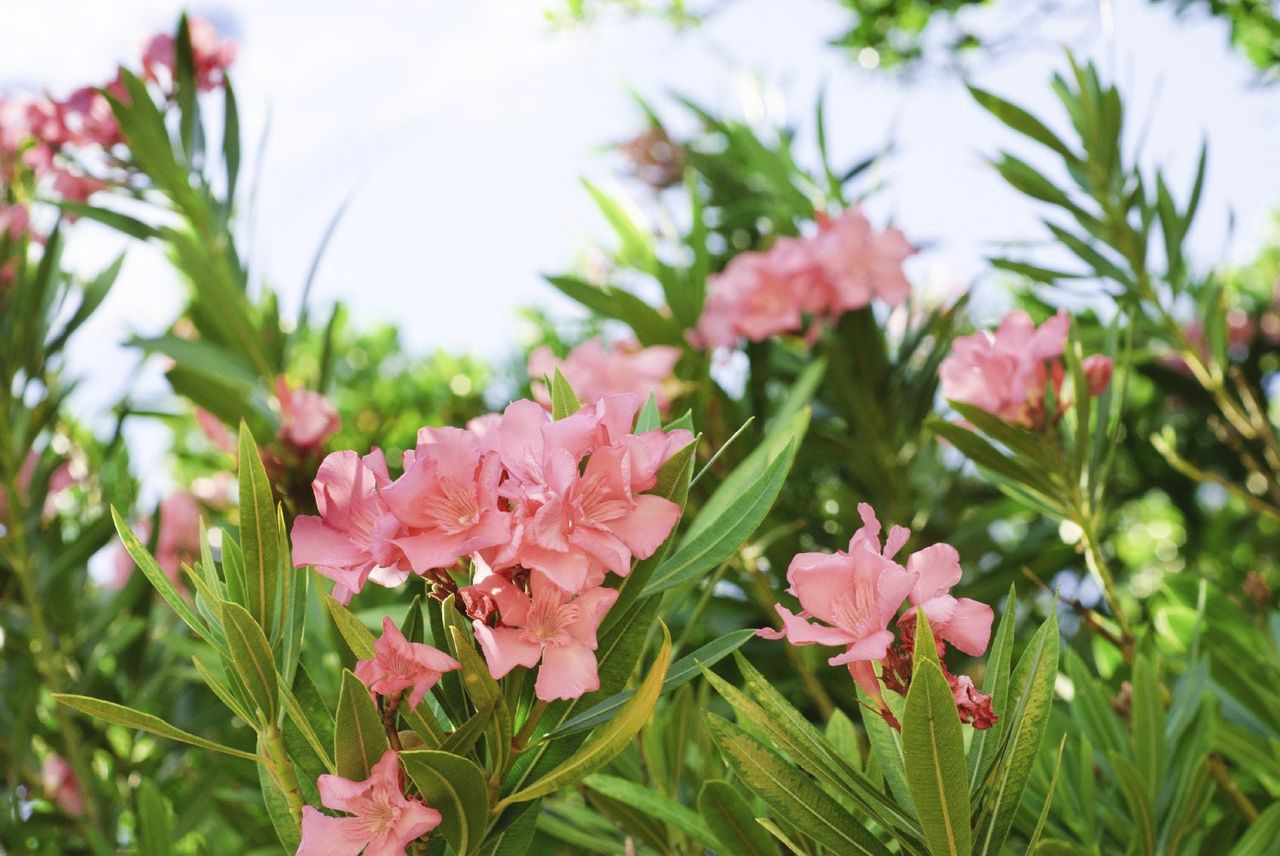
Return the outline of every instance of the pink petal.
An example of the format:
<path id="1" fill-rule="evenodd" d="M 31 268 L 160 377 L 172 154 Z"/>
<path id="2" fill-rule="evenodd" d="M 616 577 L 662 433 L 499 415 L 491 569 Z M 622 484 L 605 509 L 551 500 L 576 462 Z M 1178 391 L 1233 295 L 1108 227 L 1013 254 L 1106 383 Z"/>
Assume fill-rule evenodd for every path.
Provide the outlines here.
<path id="1" fill-rule="evenodd" d="M 357 817 L 329 817 L 309 805 L 302 809 L 301 840 L 296 856 L 358 856 L 369 842 L 364 821 Z"/>
<path id="2" fill-rule="evenodd" d="M 850 645 L 844 654 L 834 656 L 828 660 L 829 665 L 836 666 L 862 661 L 870 661 L 883 659 L 887 655 L 889 646 L 894 640 L 894 632 L 887 630 L 880 630 L 874 632 Z"/>
<path id="3" fill-rule="evenodd" d="M 293 562 L 295 566 L 316 565 L 340 566 L 357 564 L 365 558 L 364 553 L 346 534 L 330 527 L 320 517 L 304 515 L 296 518 L 292 527 L 291 538 L 293 545 Z"/>
<path id="4" fill-rule="evenodd" d="M 393 539 L 393 543 L 401 549 L 415 572 L 424 573 L 431 570 L 450 568 L 458 559 L 467 554 L 465 533 L 450 534 L 437 529 L 427 529 L 415 534 Z"/>
<path id="5" fill-rule="evenodd" d="M 972 656 L 980 656 L 985 652 L 989 642 L 994 613 L 989 605 L 967 598 L 957 600 L 951 621 L 947 625 L 945 639 L 961 651 Z"/>
<path id="6" fill-rule="evenodd" d="M 907 570 L 919 575 L 910 594 L 912 603 L 917 605 L 935 597 L 945 594 L 960 581 L 962 573 L 959 561 L 959 555 L 955 548 L 944 543 L 937 543 L 912 554 L 907 560 Z"/>
<path id="7" fill-rule="evenodd" d="M 523 631 L 506 627 L 491 628 L 478 621 L 474 621 L 473 625 L 476 639 L 480 644 L 492 677 L 499 680 L 517 666 L 531 668 L 537 664 L 543 653 L 541 645 L 525 640 Z"/>
<path id="8" fill-rule="evenodd" d="M 775 604 L 775 609 L 784 622 L 783 632 L 790 643 L 798 646 L 812 644 L 835 646 L 848 645 L 856 640 L 848 633 L 841 629 L 813 623 L 806 620 L 803 614 L 799 615 L 794 614 L 781 604 Z"/>
<path id="9" fill-rule="evenodd" d="M 634 497 L 635 507 L 629 514 L 609 522 L 608 526 L 626 545 L 635 557 L 642 559 L 652 556 L 666 540 L 682 514 L 680 505 L 659 496 L 645 494 Z"/>
<path id="10" fill-rule="evenodd" d="M 581 645 L 567 644 L 563 645 L 548 645 L 543 653 L 543 663 L 540 669 L 535 686 L 535 694 L 541 701 L 552 701 L 558 699 L 575 699 L 587 692 L 598 690 L 599 686 L 596 657 L 593 651 Z"/>

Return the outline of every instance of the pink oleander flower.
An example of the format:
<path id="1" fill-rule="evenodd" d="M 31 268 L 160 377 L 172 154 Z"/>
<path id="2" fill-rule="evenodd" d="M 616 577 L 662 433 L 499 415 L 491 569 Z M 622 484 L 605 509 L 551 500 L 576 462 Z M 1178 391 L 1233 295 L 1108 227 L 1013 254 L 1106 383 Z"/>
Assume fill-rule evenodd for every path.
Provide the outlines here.
<path id="1" fill-rule="evenodd" d="M 396 751 L 388 750 L 372 768 L 368 779 L 357 782 L 334 775 L 322 775 L 316 780 L 323 806 L 347 813 L 351 817 L 331 817 L 310 806 L 303 807 L 300 845 L 296 856 L 401 856 L 405 856 L 407 845 L 436 828 L 441 821 L 440 813 L 420 800 L 406 798 L 403 792 L 402 776 Z"/>
<path id="2" fill-rule="evenodd" d="M 915 575 L 915 581 L 908 598 L 913 607 L 902 618 L 913 621 L 915 609 L 922 609 L 936 638 L 944 640 L 965 653 L 976 657 L 985 652 L 989 639 L 994 613 L 989 605 L 967 598 L 954 598 L 949 590 L 960 581 L 962 574 L 958 552 L 949 545 L 940 542 L 913 553 L 908 559 L 907 570 Z"/>
<path id="3" fill-rule="evenodd" d="M 70 202 L 85 203 L 93 194 L 105 189 L 109 186 L 107 182 L 69 169 L 58 167 L 52 170 L 52 193 L 59 199 Z"/>
<path id="4" fill-rule="evenodd" d="M 592 404 L 607 395 L 629 393 L 645 400 L 652 392 L 659 408 L 665 412 L 671 401 L 667 391 L 673 380 L 672 373 L 680 357 L 680 349 L 668 346 L 641 347 L 635 340 L 620 342 L 606 348 L 600 336 L 577 345 L 562 361 L 545 346 L 535 350 L 529 357 L 527 370 L 531 379 L 535 399 L 547 409 L 551 409 L 551 398 L 547 383 L 543 380 L 559 369 L 584 404 Z"/>
<path id="5" fill-rule="evenodd" d="M 1113 359 L 1104 355 L 1096 354 L 1088 357 L 1082 362 L 1082 367 L 1088 386 L 1089 395 L 1096 397 L 1101 395 L 1110 384 L 1114 370 Z"/>
<path id="6" fill-rule="evenodd" d="M 503 472 L 498 453 L 483 451 L 481 440 L 471 432 L 454 428 L 424 428 L 419 433 L 416 451 L 405 454 L 405 473 L 380 493 L 388 509 L 404 525 L 405 533 L 394 539 L 415 572 L 421 573 L 450 567 L 459 559 L 473 552 L 508 542 L 512 531 L 511 515 L 499 508 L 498 484 Z"/>
<path id="7" fill-rule="evenodd" d="M 603 617 L 616 600 L 619 593 L 614 589 L 592 588 L 575 595 L 567 593 L 536 570 L 529 579 L 531 594 L 526 594 L 503 576 L 495 574 L 472 586 L 495 601 L 500 615 L 499 625 L 492 627 L 477 619 L 473 623 L 475 633 L 493 677 L 499 680 L 517 666 L 532 668 L 541 662 L 534 693 L 540 700 L 575 699 L 599 688 L 596 655 L 596 632 Z"/>
<path id="8" fill-rule="evenodd" d="M 64 491 L 78 483 L 80 479 L 74 474 L 70 461 L 62 461 L 50 475 L 41 509 L 41 520 L 46 523 L 57 517 L 57 499 Z M 18 487 L 24 497 L 28 495 L 41 455 L 35 450 L 30 450 L 18 473 Z M 0 487 L 0 520 L 6 519 L 8 514 L 8 498 L 2 485 Z"/>
<path id="9" fill-rule="evenodd" d="M 197 425 L 201 431 L 217 449 L 228 454 L 236 455 L 237 447 L 236 442 L 222 421 L 210 412 L 200 407 L 195 407 L 193 413 Z"/>
<path id="10" fill-rule="evenodd" d="M 85 810 L 85 803 L 78 781 L 70 764 L 59 755 L 51 754 L 44 759 L 41 770 L 41 784 L 46 795 L 66 814 L 73 817 L 83 814 Z"/>
<path id="11" fill-rule="evenodd" d="M 95 146 L 108 149 L 122 141 L 120 130 L 111 107 L 105 96 L 96 87 L 80 87 L 60 102 L 60 117 L 69 141 L 78 146 Z"/>
<path id="12" fill-rule="evenodd" d="M 322 394 L 304 389 L 292 390 L 284 376 L 279 376 L 276 382 L 276 394 L 280 407 L 282 419 L 279 436 L 297 448 L 304 450 L 318 448 L 341 427 L 340 417 L 332 405 Z"/>
<path id="13" fill-rule="evenodd" d="M 1052 380 L 1055 390 L 1060 388 L 1063 372 L 1059 358 L 1064 350 L 1070 321 L 1065 311 L 1061 311 L 1038 328 L 1027 313 L 1016 310 L 1006 315 L 994 334 L 982 331 L 956 339 L 949 354 L 942 362 L 939 373 L 943 395 L 947 398 L 978 407 L 1010 422 L 1030 428 L 1043 427 L 1045 417 L 1044 404 L 1046 385 Z"/>
<path id="14" fill-rule="evenodd" d="M 190 491 L 176 491 L 161 501 L 158 512 L 159 526 L 154 555 L 156 562 L 174 584 L 180 586 L 181 565 L 194 563 L 200 554 L 199 522 L 200 510 L 196 497 Z M 114 574 L 105 584 L 108 588 L 120 588 L 129 580 L 134 569 L 133 561 L 121 543 L 116 546 Z M 152 529 L 151 519 L 144 519 L 135 528 L 135 532 L 145 544 L 150 538 Z"/>
<path id="15" fill-rule="evenodd" d="M 357 662 L 354 673 L 372 692 L 389 697 L 397 697 L 407 688 L 413 688 L 407 703 L 410 709 L 416 708 L 427 692 L 437 683 L 444 672 L 460 669 L 460 663 L 449 655 L 429 645 L 409 642 L 389 616 L 384 618 L 382 635 L 374 644 L 374 658 Z"/>
<path id="16" fill-rule="evenodd" d="M 0 238 L 7 238 L 15 242 L 30 234 L 30 211 L 26 205 L 19 203 L 7 204 L 0 200 Z"/>
<path id="17" fill-rule="evenodd" d="M 819 214 L 819 230 L 813 237 L 781 238 L 765 252 L 747 252 L 734 257 L 722 272 L 709 278 L 706 305 L 691 340 L 698 348 L 733 347 L 739 340 L 760 341 L 777 334 L 806 332 L 807 337 L 815 337 L 824 323 L 831 322 L 846 312 L 864 307 L 876 298 L 891 306 L 904 302 L 911 288 L 902 268 L 903 261 L 916 251 L 899 230 L 891 228 L 878 233 L 856 206 L 831 217 Z"/>
<path id="18" fill-rule="evenodd" d="M 319 573 L 335 582 L 333 597 L 344 605 L 371 579 L 383 586 L 396 586 L 409 574 L 409 563 L 394 541 L 404 534 L 403 524 L 389 511 L 378 490 L 391 484 L 381 450 L 375 449 L 362 458 L 352 451 L 335 452 L 325 457 L 312 484 L 319 516 L 302 515 L 296 518 L 292 529 L 293 561 L 296 567 L 314 565 Z"/>
<path id="19" fill-rule="evenodd" d="M 900 230 L 892 227 L 878 233 L 857 206 L 846 209 L 832 218 L 820 218 L 820 231 L 813 241 L 813 252 L 831 291 L 830 315 L 835 315 L 867 306 L 874 297 L 890 306 L 895 306 L 905 301 L 910 294 L 911 286 L 902 269 L 903 262 L 916 251 Z"/>
<path id="20" fill-rule="evenodd" d="M 221 39 L 216 29 L 208 21 L 189 15 L 188 25 L 195 69 L 196 87 L 202 91 L 209 91 L 221 85 L 227 69 L 234 61 L 239 50 L 235 41 Z M 172 34 L 161 33 L 151 37 L 143 47 L 142 63 L 144 79 L 156 81 L 167 78 L 164 82 L 172 85 L 175 72 L 175 43 Z"/>
<path id="21" fill-rule="evenodd" d="M 788 569 L 789 592 L 799 600 L 803 611 L 797 614 L 778 603 L 774 607 L 784 623 L 781 631 L 767 629 L 756 632 L 766 639 L 786 638 L 793 645 L 818 644 L 845 648 L 844 652 L 828 659 L 830 665 L 847 665 L 856 681 L 872 698 L 881 698 L 879 684 L 871 664 L 885 658 L 895 637 L 889 626 L 915 582 L 915 576 L 890 558 L 905 541 L 905 530 L 895 527 L 884 552 L 878 542 L 879 522 L 873 531 L 862 528 L 852 538 L 848 552 L 798 554 Z M 868 514 L 874 522 L 874 515 L 865 504 L 858 506 L 866 521 Z M 813 618 L 826 623 L 810 623 Z"/>

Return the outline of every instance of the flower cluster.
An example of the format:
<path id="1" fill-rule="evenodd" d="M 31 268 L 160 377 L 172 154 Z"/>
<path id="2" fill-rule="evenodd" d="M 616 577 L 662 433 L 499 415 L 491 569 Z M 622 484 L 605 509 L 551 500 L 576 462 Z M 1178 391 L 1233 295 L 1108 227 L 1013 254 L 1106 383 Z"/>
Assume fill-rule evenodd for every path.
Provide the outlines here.
<path id="1" fill-rule="evenodd" d="M 970 656 L 980 656 L 988 645 L 993 617 L 992 607 L 971 599 L 953 597 L 949 591 L 962 578 L 957 550 L 941 542 L 912 553 L 903 565 L 893 559 L 909 540 L 910 530 L 894 525 L 881 546 L 881 525 L 869 504 L 857 506 L 863 524 L 853 536 L 847 552 L 798 554 L 788 568 L 789 592 L 797 598 L 803 610 L 797 614 L 778 603 L 775 608 L 782 620 L 782 630 L 762 629 L 757 634 L 770 639 L 786 638 L 793 645 L 821 644 L 845 649 L 828 660 L 829 665 L 846 665 L 857 684 L 875 701 L 882 716 L 894 723 L 882 693 L 882 685 L 904 696 L 909 685 L 917 611 L 924 611 L 942 654 L 947 643 Z M 996 722 L 989 697 L 978 693 L 969 677 L 946 673 L 961 719 L 983 730 Z M 876 674 L 875 664 L 880 663 L 882 676 Z M 905 601 L 910 606 L 898 615 Z"/>
<path id="2" fill-rule="evenodd" d="M 310 565 L 335 582 L 334 597 L 345 603 L 369 581 L 393 587 L 415 572 L 433 582 L 438 593 L 458 591 L 454 575 L 474 563 L 477 576 L 457 594 L 475 623 L 476 633 L 493 674 L 500 677 L 516 665 L 531 667 L 542 661 L 536 692 L 543 699 L 575 697 L 598 687 L 595 658 L 595 630 L 617 593 L 601 587 L 609 572 L 626 577 L 635 558 L 648 558 L 666 540 L 681 514 L 679 505 L 649 492 L 656 484 L 659 466 L 693 439 L 688 431 L 631 433 L 641 402 L 635 395 L 608 395 L 567 418 L 555 421 L 536 401 L 516 401 L 502 414 L 476 421 L 469 429 L 422 428 L 415 449 L 404 453 L 404 474 L 392 481 L 380 450 L 362 457 L 348 450 L 327 456 L 313 484 L 319 515 L 297 517 L 293 529 L 293 561 L 298 566 Z"/>
<path id="3" fill-rule="evenodd" d="M 766 252 L 749 252 L 735 256 L 722 272 L 709 278 L 706 304 L 693 337 L 699 347 L 732 347 L 740 340 L 760 341 L 776 334 L 801 332 L 808 325 L 812 334 L 847 311 L 861 309 L 876 298 L 891 306 L 904 302 L 910 293 L 910 284 L 902 270 L 903 261 L 916 251 L 898 228 L 877 232 L 859 208 L 852 207 L 831 218 L 819 216 L 817 233 L 811 237 L 781 238 Z"/>
<path id="4" fill-rule="evenodd" d="M 0 98 L 0 185 L 18 186 L 27 174 L 52 198 L 80 203 L 111 184 L 105 176 L 114 165 L 113 149 L 124 141 L 106 94 L 121 100 L 128 98 L 120 72 L 103 86 L 81 86 L 62 99 L 46 94 Z M 220 39 L 212 25 L 195 17 L 188 20 L 197 85 L 203 91 L 219 85 L 236 54 L 236 43 Z M 162 34 L 151 37 L 142 48 L 142 79 L 155 84 L 166 99 L 172 98 L 175 88 L 175 52 L 173 35 Z M 30 232 L 30 200 L 27 190 L 8 199 L 0 193 L 0 236 L 21 237 Z"/>
<path id="5" fill-rule="evenodd" d="M 675 382 L 672 373 L 680 357 L 680 349 L 669 346 L 642 347 L 634 340 L 625 340 L 607 347 L 599 336 L 577 345 L 563 360 L 559 359 L 545 345 L 530 353 L 527 368 L 535 399 L 547 409 L 551 408 L 551 398 L 547 383 L 542 378 L 549 378 L 558 368 L 582 402 L 593 404 L 606 395 L 631 393 L 644 400 L 652 393 L 660 410 L 665 413 L 670 403 L 671 389 Z"/>
<path id="6" fill-rule="evenodd" d="M 1006 315 L 993 334 L 981 331 L 957 339 L 939 369 L 942 393 L 946 398 L 978 407 L 1011 423 L 1038 430 L 1047 426 L 1050 416 L 1046 407 L 1046 391 L 1051 388 L 1056 399 L 1060 401 L 1064 374 L 1061 359 L 1066 343 L 1070 320 L 1065 311 L 1060 311 L 1038 327 L 1026 312 L 1015 310 Z M 1109 384 L 1112 372 L 1111 358 L 1093 354 L 1082 363 L 1091 396 L 1100 395 Z"/>

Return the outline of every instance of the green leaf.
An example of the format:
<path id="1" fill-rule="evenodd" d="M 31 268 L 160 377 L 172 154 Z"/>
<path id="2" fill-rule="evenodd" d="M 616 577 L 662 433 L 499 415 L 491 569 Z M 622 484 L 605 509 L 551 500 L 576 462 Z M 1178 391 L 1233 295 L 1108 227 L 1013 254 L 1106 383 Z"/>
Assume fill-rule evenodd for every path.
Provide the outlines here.
<path id="1" fill-rule="evenodd" d="M 278 684 L 279 680 L 270 646 L 261 628 L 250 613 L 238 604 L 224 601 L 221 607 L 229 654 L 233 667 L 253 704 L 257 706 L 258 723 L 265 726 L 276 722 L 278 706 Z"/>
<path id="2" fill-rule="evenodd" d="M 489 795 L 483 771 L 473 761 L 442 751 L 419 750 L 399 753 L 399 759 L 426 803 L 441 813 L 439 831 L 458 856 L 468 856 L 478 851 L 483 839 L 488 816 Z"/>
<path id="3" fill-rule="evenodd" d="M 611 196 L 585 179 L 583 185 L 613 228 L 619 239 L 618 260 L 645 273 L 654 273 L 657 267 L 652 238 L 638 209 L 624 198 L 620 199 Z"/>
<path id="4" fill-rule="evenodd" d="M 668 825 L 713 849 L 720 850 L 717 839 L 705 821 L 696 813 L 676 801 L 640 784 L 615 776 L 597 773 L 586 778 L 583 783 L 593 791 L 637 809 L 647 816 Z"/>
<path id="5" fill-rule="evenodd" d="M 968 86 L 969 92 L 980 105 L 1008 127 L 1052 149 L 1065 159 L 1074 162 L 1078 158 L 1065 144 L 1036 117 L 1024 109 L 989 92 L 973 86 Z"/>
<path id="6" fill-rule="evenodd" d="M 1280 801 L 1271 805 L 1249 826 L 1247 831 L 1230 852 L 1230 856 L 1266 856 L 1273 851 L 1276 841 L 1280 839 Z"/>
<path id="7" fill-rule="evenodd" d="M 262 629 L 269 631 L 275 626 L 280 567 L 280 546 L 277 541 L 277 514 L 271 487 L 255 441 L 246 424 L 241 421 L 239 437 L 239 465 L 240 531 L 246 579 L 246 607 Z"/>
<path id="8" fill-rule="evenodd" d="M 274 782 L 266 765 L 258 764 L 259 783 L 267 813 L 279 840 L 286 852 L 296 852 L 300 844 L 300 832 L 298 820 L 291 813 L 288 802 L 278 785 Z"/>
<path id="9" fill-rule="evenodd" d="M 712 520 L 704 524 L 702 531 L 684 540 L 678 549 L 659 566 L 644 591 L 645 595 L 657 594 L 696 578 L 725 561 L 744 544 L 768 514 L 785 482 L 799 446 L 799 439 L 794 439 L 765 468 L 758 478 L 746 488 L 740 497 Z"/>
<path id="10" fill-rule="evenodd" d="M 605 285 L 598 286 L 577 278 L 568 276 L 546 276 L 547 281 L 562 293 L 591 310 L 604 317 L 620 321 L 631 327 L 639 341 L 646 346 L 658 344 L 680 344 L 682 340 L 682 331 L 679 326 L 637 296 L 622 288 Z"/>
<path id="11" fill-rule="evenodd" d="M 1016 589 L 1011 585 L 1004 612 L 987 657 L 987 668 L 983 679 L 982 692 L 992 697 L 992 709 L 998 712 L 1005 711 L 1010 692 L 1009 683 L 1017 608 Z M 988 729 L 975 731 L 972 736 L 967 759 L 969 768 L 970 794 L 976 798 L 978 785 L 986 776 L 995 758 L 1006 725 L 1006 717 L 1000 715 L 995 725 Z"/>
<path id="12" fill-rule="evenodd" d="M 969 791 L 966 772 L 963 736 L 954 698 L 938 665 L 930 659 L 916 662 L 901 727 L 906 777 L 929 851 L 936 856 L 969 856 L 971 841 Z"/>
<path id="13" fill-rule="evenodd" d="M 713 779 L 704 782 L 698 796 L 697 809 L 722 846 L 716 851 L 737 856 L 778 856 L 778 848 L 765 831 L 756 821 L 755 814 L 747 800 L 739 794 L 736 788 L 724 780 Z"/>
<path id="14" fill-rule="evenodd" d="M 173 843 L 176 838 L 171 807 L 150 779 L 144 779 L 137 791 L 138 827 L 138 853 L 142 856 L 173 856 Z"/>
<path id="15" fill-rule="evenodd" d="M 371 768 L 390 747 L 376 705 L 367 687 L 349 670 L 344 670 L 341 685 L 336 718 L 334 753 L 337 775 L 356 781 L 368 778 Z"/>
<path id="16" fill-rule="evenodd" d="M 364 624 L 348 609 L 326 594 L 324 601 L 341 636 L 357 659 L 370 659 L 374 657 L 374 644 L 376 639 Z"/>
<path id="17" fill-rule="evenodd" d="M 671 646 L 670 632 L 662 624 L 663 643 L 648 674 L 631 700 L 627 702 L 614 718 L 594 732 L 590 738 L 570 757 L 536 781 L 502 799 L 493 809 L 498 812 L 510 804 L 530 801 L 572 785 L 611 762 L 631 741 L 649 719 L 657 702 L 670 660 Z"/>
<path id="18" fill-rule="evenodd" d="M 1008 720 L 1004 745 L 983 784 L 977 822 L 974 851 L 980 854 L 998 854 L 1008 834 L 1045 732 L 1052 706 L 1059 654 L 1059 636 L 1056 613 L 1052 613 L 1040 627 L 1030 641 L 1014 672 L 1011 697 L 1012 709 L 995 712 Z"/>
<path id="19" fill-rule="evenodd" d="M 1159 794 L 1164 776 L 1164 751 L 1165 735 L 1164 708 L 1161 689 L 1154 665 L 1149 656 L 1140 653 L 1134 661 L 1132 680 L 1132 700 L 1130 721 L 1134 751 L 1133 759 L 1141 779 L 1146 785 L 1148 798 L 1154 803 Z"/>
<path id="20" fill-rule="evenodd" d="M 742 629 L 727 634 L 702 646 L 679 660 L 671 666 L 660 691 L 664 695 L 677 688 L 686 684 L 699 674 L 701 667 L 710 667 L 739 648 L 756 634 L 753 629 Z M 544 736 L 549 739 L 590 729 L 609 719 L 634 695 L 634 691 L 628 689 L 611 696 L 570 719 Z"/>
<path id="21" fill-rule="evenodd" d="M 494 713 L 497 703 L 497 699 L 477 709 L 476 713 L 450 734 L 441 741 L 440 750 L 460 755 L 468 753 L 484 732 Z"/>
<path id="22" fill-rule="evenodd" d="M 775 815 L 786 819 L 815 842 L 839 854 L 887 855 L 890 851 L 869 833 L 858 819 L 844 808 L 808 777 L 738 727 L 714 714 L 707 714 L 707 724 L 711 735 L 729 766 L 747 787 L 767 804 Z"/>
<path id="23" fill-rule="evenodd" d="M 1131 841 L 1136 845 L 1140 843 L 1140 847 L 1133 848 L 1131 852 L 1155 856 L 1156 850 L 1156 819 L 1154 815 L 1154 803 L 1147 794 L 1148 784 L 1144 782 L 1141 774 L 1123 755 L 1113 752 L 1108 754 L 1108 758 L 1129 810 L 1129 814 Z"/>
<path id="24" fill-rule="evenodd" d="M 69 201 L 60 201 L 57 206 L 66 214 L 95 221 L 107 226 L 125 235 L 144 241 L 157 237 L 160 233 L 158 229 L 135 218 L 117 211 Z"/>
<path id="25" fill-rule="evenodd" d="M 208 750 L 255 762 L 259 760 L 257 755 L 211 741 L 180 729 L 152 715 L 110 702 L 80 695 L 53 694 L 55 701 L 76 710 L 107 722 L 142 731 Z"/>
<path id="26" fill-rule="evenodd" d="M 637 417 L 633 433 L 640 434 L 661 428 L 661 414 L 657 404 L 656 395 L 651 392 Z"/>
<path id="27" fill-rule="evenodd" d="M 450 629 L 453 637 L 455 656 L 461 664 L 462 681 L 474 706 L 478 709 L 491 705 L 494 709 L 488 741 L 491 756 L 490 761 L 494 771 L 505 769 L 514 730 L 512 716 L 501 687 L 492 677 L 487 664 L 477 650 L 464 627 L 451 624 Z M 452 609 L 450 617 L 461 616 Z"/>
<path id="28" fill-rule="evenodd" d="M 561 420 L 579 411 L 582 405 L 576 396 L 570 384 L 557 367 L 554 371 L 550 384 L 553 409 L 551 417 L 555 420 Z"/>
<path id="29" fill-rule="evenodd" d="M 223 650 L 213 635 L 184 599 L 167 575 L 124 521 L 113 505 L 110 511 L 123 545 L 134 562 L 163 598 L 191 630 L 217 650 Z"/>

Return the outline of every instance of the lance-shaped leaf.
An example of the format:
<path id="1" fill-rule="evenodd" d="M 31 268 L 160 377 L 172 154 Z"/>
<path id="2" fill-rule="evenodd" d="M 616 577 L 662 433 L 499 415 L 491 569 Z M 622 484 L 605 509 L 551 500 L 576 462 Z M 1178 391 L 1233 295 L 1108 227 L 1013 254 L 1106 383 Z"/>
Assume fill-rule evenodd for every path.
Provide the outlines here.
<path id="1" fill-rule="evenodd" d="M 557 366 L 550 381 L 552 404 L 552 415 L 555 420 L 563 419 L 577 412 L 582 406 L 568 381 Z"/>
<path id="2" fill-rule="evenodd" d="M 916 665 L 906 703 L 902 726 L 902 741 L 906 777 L 929 851 L 936 856 L 969 856 L 971 842 L 969 793 L 966 771 L 963 737 L 955 702 L 946 680 L 937 664 L 926 659 Z"/>
<path id="3" fill-rule="evenodd" d="M 442 751 L 420 750 L 399 753 L 399 758 L 406 772 L 427 804 L 441 813 L 439 831 L 458 856 L 468 856 L 477 852 L 483 839 L 488 815 L 488 792 L 483 771 L 470 760 Z"/>
<path id="4" fill-rule="evenodd" d="M 747 856 L 778 856 L 778 848 L 769 835 L 756 820 L 755 813 L 750 804 L 734 787 L 724 780 L 713 779 L 704 782 L 698 796 L 697 806 L 702 818 L 721 844 L 722 852 Z"/>
<path id="5" fill-rule="evenodd" d="M 371 631 L 348 609 L 326 594 L 324 601 L 341 636 L 357 659 L 370 659 L 374 657 L 374 644 L 376 640 Z"/>
<path id="6" fill-rule="evenodd" d="M 743 783 L 769 806 L 775 817 L 782 817 L 813 841 L 834 853 L 867 856 L 887 856 L 889 850 L 869 833 L 861 822 L 807 776 L 740 728 L 714 714 L 707 714 L 707 724 L 713 738 L 729 766 Z"/>
<path id="7" fill-rule="evenodd" d="M 597 773 L 586 778 L 584 783 L 589 789 L 640 811 L 647 817 L 657 820 L 691 837 L 714 850 L 723 851 L 711 829 L 698 814 L 678 802 L 643 785 L 620 777 Z"/>
<path id="8" fill-rule="evenodd" d="M 367 687 L 350 670 L 344 670 L 337 709 L 334 739 L 334 758 L 338 775 L 356 782 L 368 778 L 371 768 L 388 749 L 388 743 L 376 705 Z"/>
<path id="9" fill-rule="evenodd" d="M 155 716 L 118 704 L 80 695 L 54 694 L 53 698 L 59 703 L 107 722 L 142 731 L 201 748 L 252 761 L 259 761 L 257 755 L 217 743 L 178 728 Z"/>
<path id="10" fill-rule="evenodd" d="M 276 509 L 270 484 L 255 441 L 247 426 L 241 422 L 239 438 L 239 486 L 241 527 L 240 531 L 246 581 L 245 606 L 263 630 L 272 630 L 276 621 L 276 601 L 279 583 L 280 563 Z"/>
<path id="11" fill-rule="evenodd" d="M 252 704 L 256 706 L 259 724 L 265 726 L 275 722 L 278 705 L 278 677 L 270 646 L 261 628 L 250 613 L 238 604 L 224 601 L 221 609 L 231 663 Z"/>
<path id="12" fill-rule="evenodd" d="M 1010 693 L 1010 680 L 1013 639 L 1016 620 L 1016 589 L 1011 585 L 1004 613 L 987 656 L 987 666 L 982 685 L 982 692 L 992 697 L 992 709 L 1000 713 L 1005 710 Z M 970 793 L 974 796 L 979 785 L 986 776 L 995 757 L 1006 723 L 1006 717 L 1000 714 L 994 726 L 988 729 L 975 731 L 971 739 L 967 762 L 969 769 Z"/>
<path id="13" fill-rule="evenodd" d="M 671 643 L 670 634 L 665 625 L 661 625 L 663 636 L 662 646 L 648 674 L 631 700 L 627 702 L 614 718 L 600 728 L 574 753 L 562 763 L 534 782 L 499 801 L 494 810 L 499 811 L 511 804 L 533 800 L 574 784 L 611 762 L 630 742 L 648 721 L 657 702 L 670 660 Z"/>
<path id="14" fill-rule="evenodd" d="M 513 719 L 501 687 L 493 678 L 486 664 L 462 626 L 450 626 L 457 658 L 461 665 L 462 680 L 474 707 L 478 710 L 488 706 L 493 707 L 487 741 L 490 749 L 490 762 L 495 770 L 505 769 L 514 730 Z"/>

